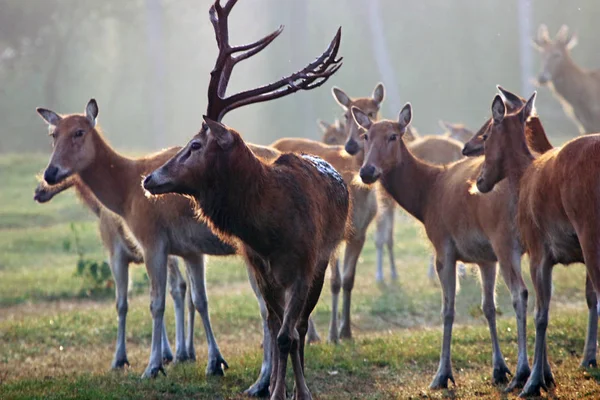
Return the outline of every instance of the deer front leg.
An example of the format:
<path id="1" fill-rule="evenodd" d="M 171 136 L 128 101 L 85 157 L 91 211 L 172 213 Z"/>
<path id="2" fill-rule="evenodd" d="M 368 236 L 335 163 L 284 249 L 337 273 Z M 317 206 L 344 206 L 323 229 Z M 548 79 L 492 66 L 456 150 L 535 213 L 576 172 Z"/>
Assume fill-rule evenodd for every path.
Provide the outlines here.
<path id="1" fill-rule="evenodd" d="M 192 300 L 196 309 L 199 313 L 203 324 L 206 336 L 208 348 L 208 360 L 206 370 L 206 376 L 224 376 L 224 368 L 227 369 L 228 365 L 222 356 L 214 335 L 209 317 L 208 304 L 205 281 L 205 263 L 203 254 L 196 257 L 186 257 L 186 267 L 190 282 L 192 294 Z"/>
<path id="2" fill-rule="evenodd" d="M 247 265 L 247 270 L 250 284 L 258 302 L 263 326 L 263 359 L 258 379 L 256 381 L 251 387 L 244 391 L 245 394 L 254 397 L 267 397 L 269 394 L 269 385 L 272 368 L 272 340 L 268 320 L 268 313 L 265 301 L 260 293 L 256 279 L 249 265 Z"/>
<path id="3" fill-rule="evenodd" d="M 334 263 L 332 263 L 330 283 L 332 298 L 332 307 L 329 330 L 328 341 L 331 343 L 337 344 L 339 342 L 338 321 L 338 313 L 339 295 L 341 288 L 341 277 L 339 265 L 339 261 L 337 258 Z"/>
<path id="4" fill-rule="evenodd" d="M 538 254 L 530 252 L 530 263 L 531 276 L 536 294 L 536 307 L 535 324 L 536 330 L 534 356 L 534 360 L 532 372 L 519 397 L 532 396 L 540 396 L 541 389 L 548 390 L 548 386 L 553 380 L 547 356 L 546 335 L 549 317 L 549 306 L 551 298 L 551 292 L 552 264 L 547 254 Z"/>
<path id="5" fill-rule="evenodd" d="M 344 260 L 344 269 L 342 281 L 343 295 L 343 301 L 342 318 L 340 328 L 340 338 L 344 338 L 348 339 L 352 338 L 351 325 L 351 294 L 353 289 L 355 278 L 357 262 L 365 242 L 365 235 L 352 238 L 353 239 L 347 242 Z"/>
<path id="6" fill-rule="evenodd" d="M 455 310 L 456 280 L 456 261 L 454 257 L 447 254 L 442 255 L 437 253 L 435 262 L 443 293 L 442 297 L 443 301 L 442 313 L 443 317 L 443 335 L 442 348 L 438 370 L 430 386 L 431 389 L 436 389 L 447 388 L 449 379 L 455 385 L 455 381 L 452 373 L 451 356 L 451 348 L 452 332 Z"/>
<path id="7" fill-rule="evenodd" d="M 482 285 L 482 309 L 488 323 L 492 344 L 493 376 L 493 384 L 503 384 L 508 382 L 508 375 L 512 375 L 505 362 L 500 348 L 496 324 L 496 315 L 495 294 L 496 278 L 497 270 L 496 263 L 479 263 Z"/>
<path id="8" fill-rule="evenodd" d="M 128 281 L 129 263 L 127 255 L 119 245 L 110 257 L 110 265 L 113 277 L 115 281 L 116 308 L 118 316 L 118 326 L 116 346 L 114 357 L 111 366 L 112 369 L 122 369 L 125 365 L 130 366 L 127 358 L 126 345 L 126 321 L 128 309 Z"/>
<path id="9" fill-rule="evenodd" d="M 196 361 L 196 355 L 194 341 L 194 333 L 195 315 L 196 311 L 193 303 L 191 285 L 186 292 L 186 298 L 188 318 L 187 319 L 186 346 L 186 350 L 188 357 L 190 361 Z"/>
<path id="10" fill-rule="evenodd" d="M 394 208 L 382 207 L 376 217 L 376 224 L 375 239 L 377 259 L 376 264 L 376 281 L 380 283 L 384 281 L 383 260 L 384 256 L 384 246 L 387 245 L 389 254 L 392 273 L 392 279 L 397 279 L 397 276 L 393 251 L 393 220 Z"/>
<path id="11" fill-rule="evenodd" d="M 150 297 L 151 295 L 150 309 L 153 320 L 152 338 L 151 353 L 149 363 L 141 378 L 153 378 L 157 376 L 159 372 L 165 373 L 162 360 L 162 347 L 164 324 L 165 296 L 166 292 L 167 258 L 166 252 L 162 249 L 144 253 L 144 257 L 150 282 Z"/>
<path id="12" fill-rule="evenodd" d="M 180 271 L 176 257 L 170 256 L 168 259 L 168 278 L 171 297 L 173 297 L 175 314 L 176 334 L 176 351 L 175 362 L 184 362 L 189 360 L 189 358 L 185 344 L 185 336 L 184 321 L 186 294 L 186 282 Z"/>

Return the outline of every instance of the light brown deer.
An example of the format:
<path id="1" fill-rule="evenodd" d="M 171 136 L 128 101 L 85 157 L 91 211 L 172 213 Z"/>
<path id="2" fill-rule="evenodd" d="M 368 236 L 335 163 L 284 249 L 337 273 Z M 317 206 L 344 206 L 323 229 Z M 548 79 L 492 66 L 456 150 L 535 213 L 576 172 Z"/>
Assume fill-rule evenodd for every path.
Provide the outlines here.
<path id="1" fill-rule="evenodd" d="M 318 120 L 317 122 L 322 132 L 322 142 L 329 145 L 342 145 L 345 141 L 346 137 L 344 124 L 337 119 L 336 119 L 334 123 L 330 124 L 322 120 Z"/>
<path id="2" fill-rule="evenodd" d="M 109 254 L 109 263 L 115 284 L 116 310 L 119 317 L 115 353 L 111 365 L 111 369 L 119 369 L 130 365 L 127 357 L 126 346 L 126 321 L 128 309 L 129 263 L 143 264 L 143 256 L 140 248 L 120 217 L 101 205 L 93 194 L 75 175 L 56 185 L 49 185 L 42 180 L 35 189 L 34 200 L 40 203 L 46 203 L 58 194 L 73 187 L 81 201 L 99 218 L 99 230 L 102 242 Z M 194 317 L 195 313 L 189 292 L 186 297 L 186 283 L 179 269 L 177 258 L 170 256 L 167 263 L 170 292 L 174 302 L 176 330 L 176 354 L 174 360 L 166 332 L 166 327 L 163 322 L 162 351 L 162 357 L 165 362 L 182 362 L 196 359 L 194 344 Z M 185 302 L 187 297 L 188 304 L 188 323 L 187 340 L 184 334 L 184 322 Z"/>
<path id="3" fill-rule="evenodd" d="M 329 162 L 336 170 L 340 172 L 349 189 L 353 206 L 349 216 L 349 223 L 353 229 L 347 237 L 341 275 L 337 259 L 332 263 L 331 272 L 332 311 L 330 321 L 328 340 L 333 343 L 337 343 L 339 338 L 347 339 L 352 337 L 351 322 L 351 296 L 355 280 L 357 262 L 365 242 L 367 229 L 377 212 L 377 197 L 375 191 L 364 185 L 353 182 L 360 167 L 358 157 L 348 155 L 342 146 L 332 146 L 308 139 L 294 138 L 284 138 L 276 141 L 270 146 L 284 152 L 304 153 L 315 155 Z M 338 332 L 338 313 L 339 293 L 343 286 L 343 298 L 340 328 Z"/>
<path id="4" fill-rule="evenodd" d="M 573 60 L 569 52 L 577 43 L 577 37 L 571 33 L 566 25 L 561 26 L 553 41 L 550 39 L 546 25 L 540 25 L 537 36 L 534 40 L 535 47 L 541 52 L 542 70 L 537 79 L 538 83 L 542 85 L 548 85 L 561 104 L 565 112 L 577 126 L 580 134 L 600 132 L 600 70 L 585 70 L 579 67 Z"/>
<path id="5" fill-rule="evenodd" d="M 439 126 L 446 131 L 442 136 L 457 140 L 460 142 L 465 143 L 469 140 L 474 136 L 474 132 L 461 123 L 452 123 L 442 120 L 438 120 Z"/>
<path id="6" fill-rule="evenodd" d="M 596 366 L 597 316 L 595 312 L 596 301 L 600 288 L 600 278 L 598 212 L 599 195 L 590 187 L 595 187 L 600 165 L 600 160 L 597 156 L 600 135 L 592 135 L 573 139 L 561 148 L 550 150 L 538 157 L 530 151 L 525 133 L 526 120 L 534 113 L 535 92 L 522 109 L 509 115 L 503 98 L 496 96 L 492 104 L 493 121 L 484 137 L 485 163 L 477 180 L 477 189 L 484 194 L 492 191 L 502 179 L 507 178 L 511 195 L 516 199 L 515 210 L 517 224 L 521 237 L 530 257 L 530 271 L 536 294 L 536 337 L 533 370 L 520 396 L 539 395 L 541 389 L 547 389 L 554 381 L 548 360 L 546 337 L 549 315 L 549 305 L 552 293 L 551 286 L 552 269 L 555 264 L 585 263 L 587 271 L 586 294 L 589 311 L 588 332 L 582 366 Z"/>
<path id="7" fill-rule="evenodd" d="M 508 188 L 502 184 L 489 196 L 476 196 L 469 193 L 469 181 L 476 178 L 483 162 L 483 158 L 463 159 L 447 166 L 434 166 L 415 157 L 402 138 L 412 118 L 412 107 L 408 104 L 401 110 L 398 121 L 389 120 L 374 122 L 363 112 L 353 106 L 352 113 L 357 123 L 368 131 L 364 135 L 365 159 L 360 172 L 361 179 L 369 185 L 379 180 L 383 186 L 407 212 L 422 222 L 435 251 L 435 261 L 443 292 L 443 342 L 439 367 L 430 388 L 446 388 L 449 380 L 454 382 L 451 363 L 451 341 L 456 289 L 456 261 L 475 263 L 480 267 L 482 283 L 482 308 L 488 323 L 492 341 L 493 383 L 506 383 L 509 372 L 501 352 L 497 335 L 494 293 L 498 260 L 504 280 L 510 289 L 517 318 L 519 352 L 516 373 L 508 388 L 524 384 L 530 372 L 526 347 L 526 325 L 527 289 L 520 272 L 521 247 L 509 221 L 510 198 Z"/>
<path id="8" fill-rule="evenodd" d="M 327 265 L 339 243 L 348 231 L 346 223 L 350 205 L 348 190 L 340 174 L 322 159 L 307 155 L 283 154 L 273 161 L 267 161 L 255 155 L 237 132 L 212 119 L 219 119 L 238 104 L 245 104 L 283 96 L 301 89 L 308 90 L 322 85 L 342 65 L 336 58 L 341 34 L 339 30 L 326 52 L 303 70 L 272 84 L 226 97 L 225 90 L 236 59 L 232 55 L 238 49 L 229 45 L 226 19 L 236 0 L 230 0 L 223 8 L 217 1 L 211 9 L 211 19 L 218 33 L 219 55 L 209 83 L 207 115 L 199 133 L 175 156 L 144 179 L 144 187 L 153 194 L 178 193 L 193 197 L 199 213 L 223 238 L 237 244 L 252 267 L 262 295 L 267 304 L 274 367 L 271 377 L 271 399 L 284 399 L 287 358 L 291 356 L 295 379 L 295 399 L 312 399 L 304 378 L 304 341 L 308 326 L 308 319 L 319 298 Z"/>

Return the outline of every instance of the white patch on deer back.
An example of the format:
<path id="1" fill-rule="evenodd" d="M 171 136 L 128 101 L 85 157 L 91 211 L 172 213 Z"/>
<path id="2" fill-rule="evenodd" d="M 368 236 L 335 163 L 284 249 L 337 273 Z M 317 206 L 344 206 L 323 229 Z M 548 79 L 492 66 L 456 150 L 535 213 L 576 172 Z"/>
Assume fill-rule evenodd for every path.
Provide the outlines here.
<path id="1" fill-rule="evenodd" d="M 305 154 L 301 154 L 301 157 L 311 162 L 315 167 L 320 174 L 333 178 L 340 183 L 344 183 L 342 176 L 339 173 L 333 166 L 326 161 L 320 158 L 313 155 Z"/>

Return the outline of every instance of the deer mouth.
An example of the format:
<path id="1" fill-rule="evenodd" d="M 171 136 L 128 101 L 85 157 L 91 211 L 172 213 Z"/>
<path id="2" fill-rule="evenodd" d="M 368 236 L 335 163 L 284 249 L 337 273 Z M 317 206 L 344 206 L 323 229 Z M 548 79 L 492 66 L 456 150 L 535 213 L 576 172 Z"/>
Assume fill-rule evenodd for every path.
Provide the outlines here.
<path id="1" fill-rule="evenodd" d="M 162 178 L 156 171 L 145 177 L 143 184 L 143 188 L 151 194 L 154 195 L 169 193 L 173 192 L 175 187 L 174 183 L 169 180 Z"/>

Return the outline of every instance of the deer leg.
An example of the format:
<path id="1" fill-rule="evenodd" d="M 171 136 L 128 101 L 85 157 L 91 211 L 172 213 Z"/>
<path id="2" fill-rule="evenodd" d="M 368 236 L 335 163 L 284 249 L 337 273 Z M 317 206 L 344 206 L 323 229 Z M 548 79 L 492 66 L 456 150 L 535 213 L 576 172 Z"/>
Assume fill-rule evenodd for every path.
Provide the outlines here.
<path id="1" fill-rule="evenodd" d="M 188 357 L 189 361 L 196 361 L 196 355 L 194 341 L 194 335 L 195 315 L 196 311 L 193 302 L 192 297 L 192 293 L 191 284 L 188 291 L 187 289 L 186 293 L 186 298 L 188 318 L 187 319 L 186 345 L 186 350 Z"/>
<path id="2" fill-rule="evenodd" d="M 330 283 L 331 290 L 332 296 L 332 310 L 329 329 L 329 334 L 328 341 L 331 343 L 337 344 L 339 340 L 338 325 L 338 310 L 339 294 L 341 287 L 341 277 L 339 265 L 339 261 L 337 258 L 332 265 Z"/>
<path id="3" fill-rule="evenodd" d="M 310 317 L 308 322 L 308 326 L 306 338 L 306 342 L 309 344 L 317 343 L 321 341 L 320 335 L 318 333 L 316 326 L 312 317 Z"/>
<path id="4" fill-rule="evenodd" d="M 443 329 L 443 338 L 441 355 L 438 370 L 430 386 L 431 389 L 436 389 L 447 388 L 449 379 L 454 385 L 455 383 L 452 372 L 451 357 L 451 346 L 452 332 L 455 310 L 456 280 L 456 261 L 454 257 L 447 254 L 441 255 L 438 253 L 435 261 L 442 288 L 443 296 L 443 304 L 442 311 L 444 328 Z"/>
<path id="5" fill-rule="evenodd" d="M 280 329 L 277 335 L 277 345 L 279 349 L 279 360 L 277 372 L 277 381 L 271 399 L 285 399 L 285 379 L 288 355 L 292 352 L 293 346 L 293 342 L 299 340 L 299 336 L 296 327 L 305 305 L 309 289 L 309 284 L 304 277 L 298 276 L 287 291 L 286 296 L 286 305 L 283 316 L 283 321 Z M 298 355 L 298 350 L 296 346 L 292 359 Z M 292 362 L 297 361 L 293 359 Z"/>
<path id="6" fill-rule="evenodd" d="M 350 315 L 351 309 L 351 293 L 354 285 L 357 262 L 365 242 L 365 237 L 364 234 L 361 236 L 356 236 L 347 242 L 344 260 L 344 270 L 342 279 L 343 297 L 342 317 L 340 327 L 340 338 L 345 338 L 349 339 L 352 337 L 351 328 L 351 319 Z"/>
<path id="7" fill-rule="evenodd" d="M 175 362 L 184 362 L 189 359 L 185 344 L 185 325 L 184 320 L 186 292 L 186 282 L 180 271 L 177 259 L 176 257 L 170 256 L 168 259 L 168 277 L 170 292 L 174 302 L 176 333 L 176 353 Z M 163 352 L 165 350 L 163 346 Z"/>
<path id="8" fill-rule="evenodd" d="M 258 301 L 263 327 L 263 359 L 259 376 L 254 384 L 244 392 L 247 395 L 254 397 L 266 397 L 269 393 L 269 383 L 272 370 L 272 340 L 269 326 L 267 306 L 261 294 L 255 277 L 250 266 L 247 266 L 249 281 L 253 291 Z"/>
<path id="9" fill-rule="evenodd" d="M 162 350 L 164 327 L 164 318 L 167 272 L 167 255 L 164 248 L 145 252 L 144 257 L 150 282 L 150 298 L 151 296 L 150 308 L 153 320 L 151 353 L 149 363 L 141 378 L 153 378 L 157 376 L 160 371 L 165 375 L 162 359 Z"/>
<path id="10" fill-rule="evenodd" d="M 510 392 L 517 388 L 522 388 L 525 384 L 530 375 L 531 371 L 527 355 L 527 348 L 526 325 L 527 311 L 528 291 L 522 277 L 521 268 L 521 252 L 517 245 L 512 245 L 504 249 L 494 249 L 499 258 L 501 271 L 503 278 L 511 293 L 512 301 L 516 316 L 518 341 L 518 358 L 516 372 L 508 386 L 504 390 Z"/>
<path id="11" fill-rule="evenodd" d="M 520 395 L 521 397 L 528 396 L 540 396 L 540 389 L 548 390 L 547 384 L 551 383 L 546 380 L 546 376 L 553 381 L 547 357 L 546 336 L 551 295 L 552 262 L 547 254 L 537 254 L 537 252 L 530 252 L 531 263 L 530 264 L 531 276 L 536 294 L 536 306 L 535 323 L 536 331 L 533 368 L 531 374 Z"/>
<path id="12" fill-rule="evenodd" d="M 112 369 L 119 369 L 130 365 L 127 358 L 126 345 L 126 321 L 128 309 L 128 280 L 129 264 L 128 257 L 122 249 L 118 245 L 111 257 L 110 267 L 115 281 L 116 309 L 118 316 L 118 324 L 117 339 L 114 357 L 111 366 Z"/>
<path id="13" fill-rule="evenodd" d="M 395 221 L 394 216 L 395 212 L 395 207 L 393 203 L 389 206 L 388 206 L 385 211 L 388 217 L 388 225 L 386 233 L 386 242 L 388 254 L 390 265 L 391 279 L 395 281 L 399 278 L 398 277 L 395 261 L 394 246 L 394 223 Z"/>
<path id="14" fill-rule="evenodd" d="M 161 343 L 162 351 L 162 356 L 163 362 L 164 364 L 168 364 L 172 362 L 174 358 L 173 355 L 172 351 L 168 338 L 168 334 L 165 322 L 163 318 L 162 334 L 161 339 L 162 337 L 162 345 Z"/>
<path id="15" fill-rule="evenodd" d="M 492 344 L 493 374 L 493 384 L 503 384 L 508 382 L 507 375 L 511 374 L 505 362 L 500 348 L 497 331 L 496 322 L 496 315 L 495 292 L 497 269 L 496 263 L 479 263 L 482 288 L 482 309 L 488 323 Z"/>
<path id="16" fill-rule="evenodd" d="M 196 257 L 186 257 L 186 266 L 189 278 L 192 294 L 192 300 L 196 309 L 199 313 L 202 321 L 206 336 L 208 348 L 208 360 L 206 370 L 206 375 L 211 376 L 211 375 L 224 376 L 223 366 L 226 370 L 229 366 L 222 356 L 214 335 L 209 317 L 208 304 L 205 281 L 205 262 L 203 254 Z"/>
<path id="17" fill-rule="evenodd" d="M 394 222 L 389 220 L 388 208 L 381 207 L 383 208 L 377 213 L 376 220 L 376 224 L 375 239 L 377 259 L 376 264 L 376 282 L 384 282 L 383 262 L 384 254 L 384 247 L 387 243 L 388 239 L 391 235 L 390 230 L 390 224 Z M 390 252 L 390 258 L 393 259 L 393 252 Z M 392 219 L 393 217 L 393 207 L 392 209 Z M 393 269 L 395 270 L 395 265 L 393 265 Z"/>
<path id="18" fill-rule="evenodd" d="M 586 301 L 588 308 L 588 323 L 587 332 L 582 361 L 580 365 L 585 368 L 590 367 L 597 367 L 597 362 L 596 358 L 597 348 L 598 318 L 597 307 L 597 298 L 589 273 L 586 276 L 586 284 L 585 289 Z"/>

